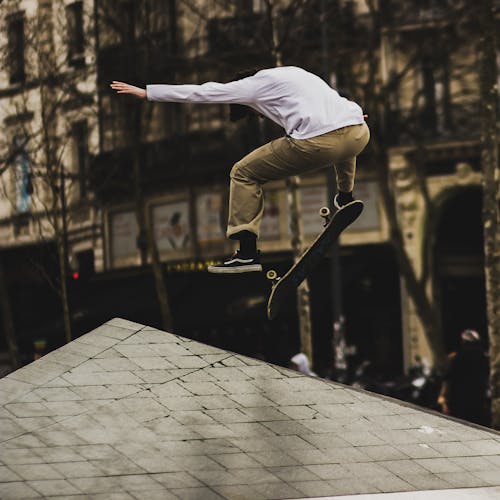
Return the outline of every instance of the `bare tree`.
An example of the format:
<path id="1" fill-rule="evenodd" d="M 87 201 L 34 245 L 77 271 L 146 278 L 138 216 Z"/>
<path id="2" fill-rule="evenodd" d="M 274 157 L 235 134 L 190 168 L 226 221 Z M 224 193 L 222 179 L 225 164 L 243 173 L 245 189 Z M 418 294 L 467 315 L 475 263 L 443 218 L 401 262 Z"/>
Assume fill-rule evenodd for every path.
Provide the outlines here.
<path id="1" fill-rule="evenodd" d="M 124 80 L 135 81 L 147 79 L 150 73 L 150 63 L 157 65 L 157 61 L 152 61 L 153 54 L 160 54 L 163 42 L 155 40 L 155 36 L 162 32 L 158 29 L 168 30 L 169 26 L 155 26 L 154 21 L 170 19 L 173 13 L 164 11 L 167 7 L 167 2 L 152 2 L 144 0 L 128 5 L 129 10 L 124 17 L 115 15 L 121 7 L 120 2 L 99 2 L 97 12 L 100 33 L 105 33 L 109 45 L 118 44 L 115 48 L 114 54 L 122 64 L 117 69 Z M 140 253 L 141 265 L 151 264 L 163 328 L 172 331 L 173 321 L 164 273 L 151 221 L 148 220 L 143 189 L 143 159 L 141 155 L 142 142 L 153 122 L 153 105 L 138 101 L 130 101 L 120 108 L 124 116 L 125 130 L 112 130 L 111 133 L 125 138 L 131 155 L 133 183 L 133 194 L 139 233 L 137 238 L 138 248 Z M 101 83 L 107 87 L 107 81 Z M 119 79 L 118 74 L 112 79 Z"/>
<path id="2" fill-rule="evenodd" d="M 303 230 L 301 216 L 299 195 L 300 179 L 297 175 L 286 179 L 288 205 L 290 213 L 291 242 L 294 261 L 297 262 L 303 253 Z M 306 279 L 299 287 L 297 291 L 297 301 L 299 322 L 300 344 L 300 349 L 308 358 L 313 366 L 313 347 L 311 331 L 310 306 L 309 283 Z M 265 0 L 268 21 L 271 28 L 271 53 L 276 66 L 282 66 L 283 62 L 282 48 L 284 40 L 288 37 L 290 33 L 287 29 L 281 34 L 279 27 L 280 12 L 278 8 L 279 4 L 272 0 Z"/>
<path id="3" fill-rule="evenodd" d="M 67 281 L 69 272 L 68 245 L 68 228 L 71 223 L 72 208 L 79 199 L 75 191 L 86 182 L 74 169 L 70 151 L 74 142 L 73 126 L 75 122 L 94 118 L 93 99 L 87 88 L 92 86 L 92 71 L 85 63 L 85 53 L 89 39 L 88 30 L 92 23 L 80 4 L 76 12 L 67 11 L 60 4 L 45 0 L 39 2 L 32 16 L 23 18 L 22 31 L 24 53 L 19 54 L 24 74 L 19 90 L 11 99 L 5 113 L 27 118 L 16 124 L 9 138 L 5 137 L 1 149 L 4 153 L 3 169 L 8 169 L 16 187 L 23 183 L 25 192 L 32 200 L 25 200 L 23 210 L 37 229 L 36 238 L 40 241 L 54 241 L 59 276 L 44 275 L 60 296 L 66 342 L 72 340 L 71 319 Z M 12 56 L 8 44 L 3 48 L 7 55 L 1 59 L 7 64 L 5 71 L 11 71 Z M 9 194 L 15 211 L 17 192 L 7 188 Z M 16 166 L 21 156 L 23 164 L 21 171 Z M 14 8 L 15 2 L 7 2 L 6 7 Z"/>
<path id="4" fill-rule="evenodd" d="M 2 324 L 10 359 L 11 368 L 15 370 L 20 367 L 20 362 L 18 349 L 12 317 L 12 313 L 7 284 L 4 269 L 3 259 L 0 257 L 0 309 L 2 317 Z"/>

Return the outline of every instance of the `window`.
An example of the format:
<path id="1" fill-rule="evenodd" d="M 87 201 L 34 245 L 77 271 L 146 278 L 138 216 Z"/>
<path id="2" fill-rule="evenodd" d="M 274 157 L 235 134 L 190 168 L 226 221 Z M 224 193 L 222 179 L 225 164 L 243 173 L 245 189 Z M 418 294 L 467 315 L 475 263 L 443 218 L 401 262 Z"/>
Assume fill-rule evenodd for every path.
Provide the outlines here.
<path id="1" fill-rule="evenodd" d="M 82 2 L 76 2 L 68 5 L 66 8 L 68 47 L 68 60 L 70 65 L 75 66 L 80 66 L 84 64 L 84 40 L 83 17 L 83 9 Z"/>
<path id="2" fill-rule="evenodd" d="M 88 129 L 86 121 L 80 121 L 73 124 L 72 129 L 74 163 L 75 167 L 74 171 L 76 172 L 79 189 L 79 193 L 80 199 L 86 198 L 87 194 L 88 176 Z"/>
<path id="3" fill-rule="evenodd" d="M 12 16 L 8 19 L 8 58 L 10 73 L 10 84 L 21 83 L 25 81 L 25 61 L 24 54 L 25 50 L 24 29 L 24 19 L 22 14 L 19 13 Z"/>
<path id="4" fill-rule="evenodd" d="M 30 211 L 31 205 L 30 193 L 32 192 L 30 170 L 29 160 L 26 145 L 26 138 L 22 136 L 15 137 L 13 146 L 15 153 L 15 170 L 16 204 L 17 213 L 22 214 Z"/>

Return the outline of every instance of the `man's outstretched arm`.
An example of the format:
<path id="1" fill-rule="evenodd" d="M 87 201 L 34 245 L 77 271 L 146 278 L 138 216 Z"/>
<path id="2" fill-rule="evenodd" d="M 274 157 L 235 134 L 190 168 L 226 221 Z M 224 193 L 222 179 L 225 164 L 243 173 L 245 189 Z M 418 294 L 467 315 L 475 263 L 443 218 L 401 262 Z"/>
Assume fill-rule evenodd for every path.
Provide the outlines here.
<path id="1" fill-rule="evenodd" d="M 146 90 L 135 86 L 130 85 L 126 83 L 117 81 L 113 81 L 110 85 L 112 89 L 117 91 L 118 94 L 129 94 L 137 97 L 143 99 L 147 98 Z"/>
<path id="2" fill-rule="evenodd" d="M 133 86 L 123 82 L 114 81 L 109 85 L 120 94 L 129 94 L 144 99 L 152 101 L 177 102 L 218 103 L 237 103 L 248 104 L 252 102 L 256 91 L 256 85 L 254 79 L 250 78 L 231 82 L 225 84 L 214 82 L 209 82 L 199 85 L 194 84 L 174 85 L 161 84 L 157 85 L 147 85 L 146 89 Z"/>

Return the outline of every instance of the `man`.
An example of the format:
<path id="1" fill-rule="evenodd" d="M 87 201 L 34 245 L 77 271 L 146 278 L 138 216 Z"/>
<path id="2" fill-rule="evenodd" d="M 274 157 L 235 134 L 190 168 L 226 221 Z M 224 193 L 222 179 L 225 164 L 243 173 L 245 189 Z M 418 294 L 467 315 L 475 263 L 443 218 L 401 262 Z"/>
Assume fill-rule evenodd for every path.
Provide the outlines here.
<path id="1" fill-rule="evenodd" d="M 489 381 L 489 359 L 483 348 L 479 333 L 475 330 L 467 329 L 460 334 L 460 345 L 455 352 L 450 353 L 448 370 L 445 376 L 437 402 L 441 405 L 443 413 L 475 423 L 488 426 L 487 410 Z"/>
<path id="2" fill-rule="evenodd" d="M 262 270 L 256 242 L 264 209 L 262 185 L 269 181 L 281 179 L 334 165 L 336 171 L 338 192 L 333 202 L 337 209 L 354 200 L 352 194 L 355 176 L 356 158 L 368 143 L 370 134 L 361 107 L 355 103 L 341 96 L 319 77 L 298 67 L 289 66 L 260 70 L 228 83 L 209 82 L 201 85 L 149 85 L 144 89 L 114 81 L 110 86 L 119 93 L 129 94 L 152 101 L 206 103 L 226 103 L 231 105 L 231 120 L 238 120 L 245 116 L 243 105 L 270 119 L 285 129 L 286 136 L 259 147 L 234 165 L 230 174 L 229 212 L 227 234 L 228 238 L 238 240 L 240 244 L 239 250 L 230 258 L 221 264 L 209 267 L 209 272 L 222 273 L 240 273 Z"/>

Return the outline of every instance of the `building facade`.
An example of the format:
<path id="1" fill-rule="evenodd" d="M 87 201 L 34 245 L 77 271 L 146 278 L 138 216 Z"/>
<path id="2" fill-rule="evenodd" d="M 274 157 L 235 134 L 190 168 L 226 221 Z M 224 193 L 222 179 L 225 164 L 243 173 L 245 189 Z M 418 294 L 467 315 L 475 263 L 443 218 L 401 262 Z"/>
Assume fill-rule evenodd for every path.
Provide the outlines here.
<path id="1" fill-rule="evenodd" d="M 3 149 L 13 151 L 13 167 L 2 170 L 4 193 L 0 210 L 1 252 L 54 239 L 41 201 L 49 184 L 38 178 L 24 154 L 20 131 L 37 129 L 44 108 L 37 78 L 31 78 L 28 20 L 37 18 L 42 7 L 52 12 L 53 71 L 61 71 L 69 82 L 58 86 L 69 94 L 54 124 L 63 171 L 62 179 L 66 202 L 57 206 L 60 221 L 66 220 L 68 260 L 75 270 L 93 268 L 96 272 L 88 289 L 88 301 L 74 306 L 84 315 L 103 307 L 146 323 L 158 318 L 144 239 L 144 223 L 151 227 L 163 267 L 177 332 L 284 364 L 298 346 L 297 315 L 293 307 L 277 324 L 264 320 L 264 305 L 270 285 L 261 276 L 221 283 L 205 273 L 207 265 L 232 252 L 232 244 L 224 237 L 227 214 L 228 174 L 233 163 L 254 148 L 283 133 L 257 117 L 236 126 L 228 121 L 228 110 L 221 105 L 141 103 L 112 94 L 108 83 L 118 79 L 142 86 L 148 83 L 202 83 L 209 80 L 229 81 L 240 68 L 275 65 L 278 54 L 283 64 L 300 65 L 324 77 L 335 86 L 349 90 L 367 112 L 374 143 L 383 146 L 384 156 L 371 147 L 359 157 L 356 196 L 367 204 L 362 218 L 341 236 L 339 294 L 332 285 L 329 255 L 310 281 L 315 360 L 322 375 L 330 369 L 332 342 L 332 302 L 335 297 L 346 317 L 347 343 L 357 346 L 358 360 L 369 359 L 387 377 L 410 367 L 417 356 L 435 361 L 422 325 L 399 271 L 379 168 L 385 168 L 397 203 L 397 223 L 414 270 L 441 316 L 446 347 L 452 349 L 457 330 L 484 326 L 483 272 L 480 228 L 480 191 L 479 136 L 475 119 L 478 101 L 474 46 L 449 27 L 456 24 L 445 1 L 380 3 L 372 12 L 365 2 L 334 0 L 312 2 L 298 10 L 286 2 L 272 2 L 273 12 L 267 11 L 265 1 L 236 1 L 225 5 L 199 0 L 187 3 L 174 0 L 46 2 L 26 1 L 6 2 L 2 46 L 8 46 L 11 56 L 1 78 L 0 117 L 9 133 Z M 265 185 L 266 205 L 260 244 L 265 266 L 284 270 L 292 263 L 286 183 L 278 182 Z M 329 202 L 328 173 L 321 171 L 303 178 L 300 189 L 301 211 L 305 246 L 313 240 L 323 223 L 316 211 Z"/>

